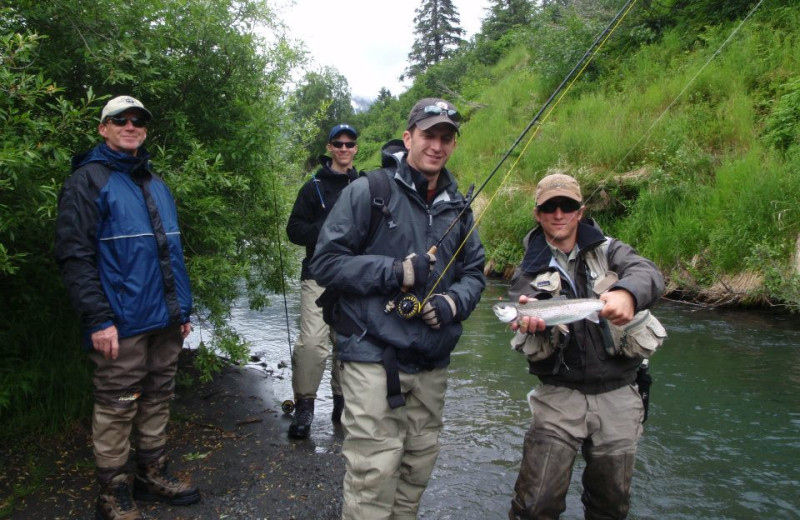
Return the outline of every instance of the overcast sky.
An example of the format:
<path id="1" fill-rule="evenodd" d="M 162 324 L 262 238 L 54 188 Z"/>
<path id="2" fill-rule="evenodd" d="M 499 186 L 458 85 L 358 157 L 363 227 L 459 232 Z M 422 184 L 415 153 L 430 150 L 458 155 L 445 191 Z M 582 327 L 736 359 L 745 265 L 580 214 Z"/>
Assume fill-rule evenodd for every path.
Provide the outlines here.
<path id="1" fill-rule="evenodd" d="M 414 40 L 413 19 L 421 0 L 344 0 L 340 2 L 325 0 L 295 0 L 293 7 L 290 0 L 279 0 L 278 15 L 291 29 L 290 36 L 304 42 L 317 66 L 334 66 L 348 81 L 354 98 L 375 98 L 382 87 L 387 87 L 395 97 L 409 86 L 402 84 L 398 79 L 407 66 L 406 60 Z M 453 0 L 460 16 L 461 26 L 466 32 L 466 40 L 477 32 L 489 0 Z"/>

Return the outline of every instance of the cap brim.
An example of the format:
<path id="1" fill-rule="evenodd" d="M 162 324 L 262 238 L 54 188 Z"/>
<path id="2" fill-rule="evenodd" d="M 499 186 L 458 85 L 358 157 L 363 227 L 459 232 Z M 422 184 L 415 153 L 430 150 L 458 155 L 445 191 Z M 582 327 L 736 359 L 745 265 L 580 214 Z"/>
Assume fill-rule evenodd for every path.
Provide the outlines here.
<path id="1" fill-rule="evenodd" d="M 130 111 L 138 111 L 145 116 L 146 120 L 152 120 L 152 114 L 146 109 L 142 107 L 135 107 L 137 106 L 132 107 L 128 106 L 129 107 L 124 107 L 120 109 L 107 113 L 104 117 L 109 117 L 116 116 L 125 112 Z"/>
<path id="2" fill-rule="evenodd" d="M 556 188 L 548 191 L 537 199 L 537 206 L 542 204 L 554 198 L 559 197 L 563 197 L 571 199 L 577 202 L 582 204 L 583 201 L 578 197 L 573 192 Z"/>
<path id="3" fill-rule="evenodd" d="M 437 116 L 429 117 L 421 120 L 415 123 L 417 127 L 423 130 L 426 130 L 438 124 L 444 123 L 454 127 L 457 132 L 459 131 L 459 126 L 455 123 L 446 115 L 439 115 Z"/>

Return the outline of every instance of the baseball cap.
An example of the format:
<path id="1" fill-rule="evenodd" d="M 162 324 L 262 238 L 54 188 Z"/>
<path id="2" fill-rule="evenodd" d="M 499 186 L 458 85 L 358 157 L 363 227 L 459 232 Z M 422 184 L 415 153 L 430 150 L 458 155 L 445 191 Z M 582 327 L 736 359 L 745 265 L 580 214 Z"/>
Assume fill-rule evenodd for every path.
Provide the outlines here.
<path id="1" fill-rule="evenodd" d="M 357 139 L 358 135 L 356 130 L 353 126 L 346 124 L 338 124 L 332 128 L 329 134 L 329 142 L 342 133 L 348 133 L 353 139 Z"/>
<path id="2" fill-rule="evenodd" d="M 563 174 L 551 174 L 541 179 L 537 185 L 536 190 L 536 206 L 540 205 L 549 200 L 556 197 L 566 197 L 581 203 L 582 201 L 582 196 L 579 184 L 573 177 Z"/>
<path id="3" fill-rule="evenodd" d="M 130 96 L 119 96 L 112 99 L 106 104 L 102 110 L 100 120 L 103 121 L 108 117 L 117 115 L 128 110 L 135 109 L 142 113 L 146 120 L 152 120 L 152 115 L 144 106 L 140 101 Z"/>
<path id="4" fill-rule="evenodd" d="M 407 129 L 417 126 L 424 131 L 439 123 L 445 123 L 449 124 L 459 131 L 459 127 L 460 117 L 455 106 L 443 99 L 437 98 L 423 98 L 416 103 L 409 113 Z"/>

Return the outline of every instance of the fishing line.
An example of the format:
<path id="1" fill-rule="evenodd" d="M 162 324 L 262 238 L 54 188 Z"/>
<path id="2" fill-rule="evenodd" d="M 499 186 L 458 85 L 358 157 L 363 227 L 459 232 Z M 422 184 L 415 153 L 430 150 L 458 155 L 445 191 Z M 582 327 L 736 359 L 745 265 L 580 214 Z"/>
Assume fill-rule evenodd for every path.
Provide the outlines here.
<path id="1" fill-rule="evenodd" d="M 635 5 L 638 0 L 627 0 L 627 1 L 561 82 L 542 106 L 534 117 L 506 152 L 475 193 L 468 199 L 466 204 L 432 249 L 435 251 L 469 208 L 473 200 L 481 193 L 513 151 L 535 125 L 539 123 L 506 173 L 497 188 L 455 252 L 430 290 L 420 305 L 429 301 L 444 275 L 450 267 L 483 217 L 538 133 L 544 123 L 550 116 L 583 73 L 592 60 Z"/>
<path id="2" fill-rule="evenodd" d="M 640 138 L 615 166 L 614 171 L 619 170 L 625 160 L 641 143 L 647 139 L 654 128 L 683 95 L 712 61 L 715 58 L 719 55 L 725 46 L 729 43 L 742 27 L 761 5 L 765 0 L 760 0 L 749 12 L 746 16 L 731 33 L 728 37 L 708 59 L 705 63 L 696 73 L 649 127 Z"/>
<path id="3" fill-rule="evenodd" d="M 273 200 L 275 215 L 275 219 L 276 234 L 278 243 L 279 261 L 281 280 L 281 284 L 284 306 L 286 322 L 287 338 L 290 356 L 290 360 L 292 356 L 292 345 L 288 307 L 286 292 L 284 270 L 284 265 L 282 255 L 282 251 L 281 234 L 278 225 L 280 215 L 278 209 L 277 197 L 276 195 L 277 191 L 275 185 L 275 175 L 272 175 Z"/>

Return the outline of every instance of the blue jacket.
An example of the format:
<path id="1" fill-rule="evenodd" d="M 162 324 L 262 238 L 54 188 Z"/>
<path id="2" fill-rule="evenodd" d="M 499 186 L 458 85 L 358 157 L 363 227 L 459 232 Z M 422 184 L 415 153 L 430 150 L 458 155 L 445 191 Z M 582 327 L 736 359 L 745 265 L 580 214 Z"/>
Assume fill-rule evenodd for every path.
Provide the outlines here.
<path id="1" fill-rule="evenodd" d="M 59 196 L 55 246 L 55 255 L 72 304 L 79 314 L 84 331 L 90 334 L 116 324 L 120 339 L 169 326 L 189 322 L 192 305 L 192 297 L 183 255 L 175 203 L 166 184 L 149 170 L 149 154 L 141 147 L 137 157 L 114 151 L 103 143 L 91 150 L 73 159 L 73 172 L 65 183 Z"/>

